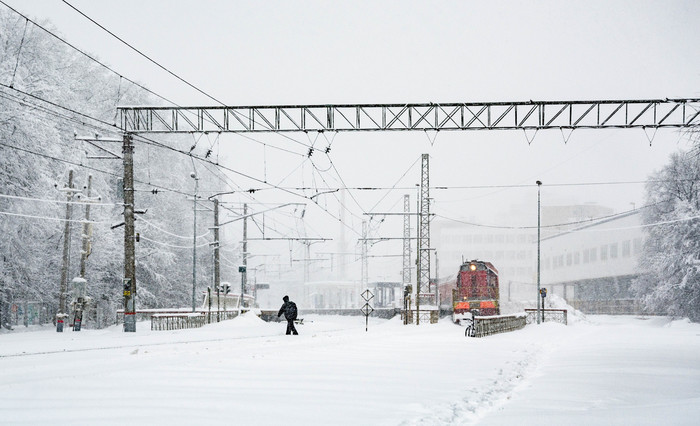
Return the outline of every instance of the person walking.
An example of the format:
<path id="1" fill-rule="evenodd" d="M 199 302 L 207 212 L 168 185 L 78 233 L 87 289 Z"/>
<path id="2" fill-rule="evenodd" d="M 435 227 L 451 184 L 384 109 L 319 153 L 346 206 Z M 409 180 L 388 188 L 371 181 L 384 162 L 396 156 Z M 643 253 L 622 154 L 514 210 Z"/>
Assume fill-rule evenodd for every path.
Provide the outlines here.
<path id="1" fill-rule="evenodd" d="M 295 303 L 289 300 L 289 298 L 286 294 L 283 298 L 284 302 L 278 313 L 278 318 L 284 313 L 287 323 L 286 335 L 298 335 L 298 333 L 294 326 L 294 322 L 297 317 L 297 308 Z"/>

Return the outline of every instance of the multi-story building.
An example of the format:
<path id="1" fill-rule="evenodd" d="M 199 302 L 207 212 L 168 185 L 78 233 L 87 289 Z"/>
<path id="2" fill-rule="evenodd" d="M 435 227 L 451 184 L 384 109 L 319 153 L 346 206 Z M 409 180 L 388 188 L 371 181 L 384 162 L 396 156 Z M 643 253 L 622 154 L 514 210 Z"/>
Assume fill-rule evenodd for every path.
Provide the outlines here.
<path id="1" fill-rule="evenodd" d="M 596 231 L 587 231 L 586 244 L 591 246 L 585 253 L 582 247 L 576 250 L 570 247 L 579 247 L 580 229 L 600 229 L 610 226 L 638 226 L 640 220 L 636 214 L 617 216 L 613 219 L 598 221 L 582 227 L 582 222 L 611 215 L 612 209 L 594 204 L 561 206 L 542 206 L 541 237 L 543 248 L 546 240 L 548 253 L 541 251 L 541 280 L 547 278 L 546 283 L 555 284 L 557 294 L 571 296 L 577 284 L 563 285 L 563 283 L 581 278 L 596 278 L 625 275 L 636 261 L 635 255 L 641 250 L 642 235 L 638 227 L 631 231 L 613 234 Z M 431 244 L 436 250 L 439 267 L 436 275 L 444 280 L 455 274 L 462 262 L 474 259 L 489 261 L 498 269 L 501 289 L 501 300 L 531 300 L 536 294 L 537 272 L 537 225 L 524 227 L 492 226 L 478 226 L 452 221 L 435 221 L 431 225 Z M 577 266 L 580 275 L 574 275 L 569 279 L 566 271 Z M 595 264 L 591 257 L 599 258 L 601 249 L 606 259 Z M 628 262 L 618 270 L 613 266 L 623 259 Z M 610 239 L 614 236 L 620 240 L 617 247 Z M 597 271 L 585 271 L 590 267 L 598 267 Z M 597 247 L 595 254 L 590 250 L 593 246 Z M 632 223 L 625 223 L 626 216 Z M 613 251 L 617 257 L 612 258 Z M 608 267 L 604 271 L 601 266 Z"/>
<path id="2" fill-rule="evenodd" d="M 597 221 L 571 230 L 547 237 L 541 239 L 541 284 L 584 311 L 614 313 L 636 310 L 638 308 L 633 300 L 633 295 L 630 291 L 630 285 L 637 275 L 644 237 L 639 211 L 633 211 L 628 213 Z"/>

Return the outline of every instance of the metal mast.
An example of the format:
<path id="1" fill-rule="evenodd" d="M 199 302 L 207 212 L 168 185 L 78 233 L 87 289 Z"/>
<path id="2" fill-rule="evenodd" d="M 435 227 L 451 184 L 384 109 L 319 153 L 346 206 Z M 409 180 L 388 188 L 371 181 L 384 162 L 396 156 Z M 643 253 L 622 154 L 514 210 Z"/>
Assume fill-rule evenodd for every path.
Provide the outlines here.
<path id="1" fill-rule="evenodd" d="M 410 196 L 407 194 L 404 195 L 404 217 L 403 248 L 403 272 L 402 270 L 403 285 L 404 289 L 411 284 L 411 253 L 410 230 L 410 208 Z"/>
<path id="2" fill-rule="evenodd" d="M 429 186 L 429 154 L 422 154 L 420 198 L 418 252 L 419 254 L 418 261 L 418 282 L 416 292 L 416 305 L 417 323 L 419 322 L 420 306 L 425 304 L 430 306 L 434 305 L 433 296 L 430 292 L 430 211 Z"/>

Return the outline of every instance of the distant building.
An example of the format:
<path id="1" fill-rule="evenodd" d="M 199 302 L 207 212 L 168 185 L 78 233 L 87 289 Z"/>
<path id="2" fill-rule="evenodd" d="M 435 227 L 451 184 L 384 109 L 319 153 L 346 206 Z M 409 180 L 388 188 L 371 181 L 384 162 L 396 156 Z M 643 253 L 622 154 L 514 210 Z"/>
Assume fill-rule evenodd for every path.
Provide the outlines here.
<path id="1" fill-rule="evenodd" d="M 629 213 L 602 220 L 542 239 L 541 244 L 541 284 L 555 293 L 563 297 L 575 306 L 587 312 L 604 312 L 615 313 L 631 310 L 636 306 L 630 288 L 631 282 L 638 274 L 638 267 L 645 235 L 643 230 L 639 211 L 633 211 Z"/>
<path id="2" fill-rule="evenodd" d="M 313 309 L 339 309 L 360 308 L 364 302 L 361 298 L 362 287 L 360 283 L 355 281 L 320 281 L 316 282 L 308 282 L 304 284 L 304 294 L 303 303 L 301 307 Z"/>
<path id="3" fill-rule="evenodd" d="M 374 308 L 386 308 L 390 307 L 401 308 L 403 305 L 403 284 L 400 282 L 388 282 L 383 281 L 379 282 L 372 282 L 368 284 L 368 287 L 374 296 L 370 303 Z"/>
<path id="4" fill-rule="evenodd" d="M 536 293 L 537 271 L 537 221 L 529 226 L 517 227 L 497 226 L 497 224 L 472 225 L 455 221 L 435 220 L 431 225 L 431 244 L 436 250 L 440 270 L 432 274 L 443 280 L 455 274 L 462 262 L 474 259 L 489 261 L 498 269 L 502 300 L 531 300 Z M 541 235 L 542 241 L 549 238 L 549 267 L 552 268 L 556 258 L 557 263 L 563 254 L 566 267 L 567 255 L 571 254 L 572 268 L 576 257 L 583 270 L 582 260 L 584 255 L 581 250 L 577 256 L 571 249 L 567 249 L 567 244 L 576 245 L 576 237 L 572 235 L 570 241 L 561 237 L 567 232 L 580 226 L 582 221 L 611 215 L 614 211 L 610 208 L 591 203 L 589 204 L 541 207 Z M 550 275 L 548 283 L 562 283 L 567 280 L 563 267 L 557 266 L 556 274 Z M 628 238 L 632 247 L 641 247 L 641 231 L 637 228 L 634 236 Z M 597 246 L 612 244 L 602 232 Z M 565 288 L 571 292 L 576 286 L 572 284 L 566 287 L 562 284 L 556 290 L 562 294 Z M 542 264 L 542 278 L 545 276 L 546 259 Z M 622 235 L 617 235 L 620 239 L 620 257 L 622 252 Z M 587 267 L 592 266 L 589 251 Z M 612 262 L 606 259 L 606 266 L 612 266 Z M 591 276 L 601 272 L 590 271 Z M 640 224 L 636 215 L 635 223 Z M 629 259 L 633 264 L 637 259 Z M 519 209 L 513 209 L 516 215 Z M 595 243 L 591 239 L 590 246 Z M 610 274 L 616 273 L 613 269 Z"/>

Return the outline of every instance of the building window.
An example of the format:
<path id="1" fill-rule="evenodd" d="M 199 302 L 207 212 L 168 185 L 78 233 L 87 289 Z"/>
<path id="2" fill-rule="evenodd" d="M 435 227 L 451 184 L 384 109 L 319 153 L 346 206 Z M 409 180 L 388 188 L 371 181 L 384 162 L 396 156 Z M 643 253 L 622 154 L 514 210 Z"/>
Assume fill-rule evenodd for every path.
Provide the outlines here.
<path id="1" fill-rule="evenodd" d="M 584 264 L 586 264 L 590 262 L 590 250 L 587 249 L 583 251 L 583 259 L 582 259 Z"/>
<path id="2" fill-rule="evenodd" d="M 569 252 L 566 256 L 566 264 L 567 266 L 571 266 L 572 264 L 572 254 L 570 253 Z"/>
<path id="3" fill-rule="evenodd" d="M 616 259 L 618 256 L 618 243 L 613 243 L 611 244 L 610 245 L 610 258 L 612 259 Z"/>
<path id="4" fill-rule="evenodd" d="M 608 254 L 608 246 L 606 245 L 600 247 L 600 259 L 603 261 L 607 260 Z"/>
<path id="5" fill-rule="evenodd" d="M 580 254 L 581 253 L 577 252 L 575 253 L 574 254 L 574 264 L 577 265 L 580 263 Z"/>
<path id="6" fill-rule="evenodd" d="M 492 244 L 494 241 L 494 236 L 491 234 L 487 235 L 486 236 L 486 243 L 488 244 Z"/>
<path id="7" fill-rule="evenodd" d="M 622 246 L 622 257 L 630 257 L 631 253 L 631 241 L 629 240 L 625 240 L 627 241 L 623 241 Z"/>
<path id="8" fill-rule="evenodd" d="M 505 242 L 505 238 L 504 235 L 500 234 L 495 236 L 495 242 L 501 244 Z"/>
<path id="9" fill-rule="evenodd" d="M 642 248 L 642 239 L 640 238 L 635 238 L 633 241 L 633 252 L 634 254 L 638 254 L 641 252 Z"/>
<path id="10" fill-rule="evenodd" d="M 591 250 L 590 248 L 590 259 L 591 263 L 596 262 L 597 260 L 597 250 L 596 248 L 592 248 Z"/>

